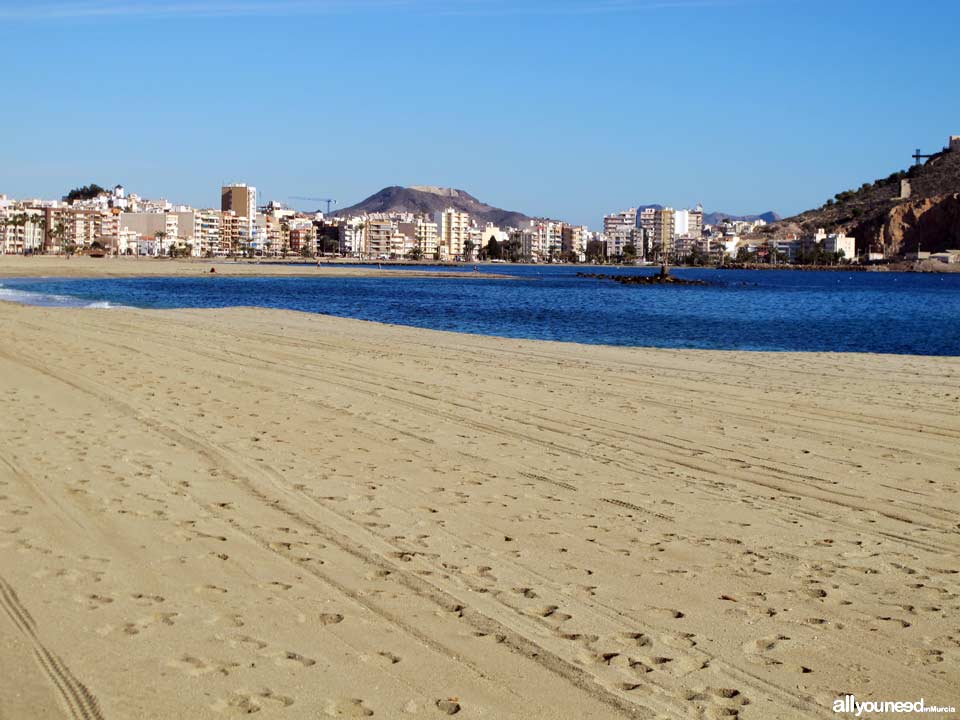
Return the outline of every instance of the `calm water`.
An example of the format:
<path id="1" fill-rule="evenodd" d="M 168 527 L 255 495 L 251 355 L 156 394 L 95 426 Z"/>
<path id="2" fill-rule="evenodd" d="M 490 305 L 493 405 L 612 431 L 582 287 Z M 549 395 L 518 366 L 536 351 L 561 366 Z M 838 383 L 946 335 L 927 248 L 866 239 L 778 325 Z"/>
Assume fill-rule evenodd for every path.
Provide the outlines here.
<path id="1" fill-rule="evenodd" d="M 622 286 L 612 282 L 575 277 L 576 266 L 498 266 L 482 267 L 481 274 L 498 273 L 515 275 L 517 279 L 357 278 L 239 278 L 221 277 L 125 279 L 0 279 L 0 298 L 49 305 L 120 305 L 150 308 L 254 306 L 288 309 L 436 329 L 511 337 L 634 346 L 787 351 L 853 351 L 960 356 L 960 274 L 764 271 L 676 270 L 678 276 L 703 279 L 716 283 L 708 287 Z M 598 270 L 620 274 L 654 273 L 653 269 Z"/>

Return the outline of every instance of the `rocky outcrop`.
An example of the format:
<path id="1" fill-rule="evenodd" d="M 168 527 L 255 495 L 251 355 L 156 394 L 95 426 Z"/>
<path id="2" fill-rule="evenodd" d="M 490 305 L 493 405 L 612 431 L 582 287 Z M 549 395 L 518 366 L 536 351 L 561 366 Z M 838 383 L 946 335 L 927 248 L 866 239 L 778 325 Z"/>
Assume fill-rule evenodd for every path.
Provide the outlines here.
<path id="1" fill-rule="evenodd" d="M 869 248 L 882 251 L 889 256 L 920 250 L 936 252 L 960 247 L 960 192 L 916 199 L 897 204 L 879 217 L 857 225 L 850 232 L 857 240 L 858 250 Z"/>

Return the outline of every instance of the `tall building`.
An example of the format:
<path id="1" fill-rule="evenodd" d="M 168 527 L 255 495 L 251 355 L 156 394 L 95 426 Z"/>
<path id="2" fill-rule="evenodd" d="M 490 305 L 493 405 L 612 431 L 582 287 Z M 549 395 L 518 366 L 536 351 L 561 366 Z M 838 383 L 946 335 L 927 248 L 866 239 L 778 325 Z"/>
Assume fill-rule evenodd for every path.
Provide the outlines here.
<path id="1" fill-rule="evenodd" d="M 427 217 L 419 216 L 416 221 L 415 232 L 416 242 L 425 258 L 432 258 L 437 254 L 438 236 L 438 226 L 436 222 L 430 221 Z"/>
<path id="2" fill-rule="evenodd" d="M 464 258 L 464 245 L 470 238 L 471 223 L 469 214 L 461 212 L 450 206 L 442 212 L 437 213 L 435 221 L 439 229 L 438 244 L 442 246 L 447 256 L 454 258 Z"/>
<path id="3" fill-rule="evenodd" d="M 664 208 L 655 210 L 653 231 L 651 239 L 652 252 L 659 258 L 668 257 L 672 256 L 674 244 L 673 242 L 675 231 L 675 211 L 671 208 Z"/>
<path id="4" fill-rule="evenodd" d="M 703 211 L 700 205 L 696 209 L 686 210 L 678 210 L 675 214 L 675 228 L 674 233 L 677 238 L 688 238 L 695 239 L 701 236 L 703 228 Z"/>
<path id="5" fill-rule="evenodd" d="M 402 254 L 404 241 L 395 221 L 388 219 L 370 217 L 365 224 L 365 235 L 364 242 L 367 256 L 372 259 L 386 259 L 396 255 Z"/>
<path id="6" fill-rule="evenodd" d="M 608 256 L 615 256 L 622 255 L 627 245 L 633 245 L 637 255 L 643 255 L 642 231 L 638 231 L 638 212 L 635 207 L 624 211 L 605 216 L 604 221 L 604 234 L 607 239 L 607 250 Z"/>
<path id="7" fill-rule="evenodd" d="M 603 231 L 607 236 L 611 236 L 619 234 L 623 236 L 629 236 L 630 232 L 637 226 L 637 208 L 630 208 L 630 209 L 605 216 L 603 222 Z"/>
<path id="8" fill-rule="evenodd" d="M 256 188 L 242 183 L 223 186 L 221 190 L 221 211 L 225 213 L 232 212 L 239 219 L 241 234 L 251 240 L 256 236 L 257 195 Z"/>
<path id="9" fill-rule="evenodd" d="M 358 217 L 342 219 L 339 224 L 339 250 L 341 254 L 356 257 L 361 257 L 365 252 L 365 224 L 362 219 Z"/>
<path id="10" fill-rule="evenodd" d="M 564 254 L 572 253 L 580 260 L 585 259 L 586 247 L 589 237 L 589 229 L 585 226 L 576 226 L 564 225 L 562 229 L 562 249 Z"/>

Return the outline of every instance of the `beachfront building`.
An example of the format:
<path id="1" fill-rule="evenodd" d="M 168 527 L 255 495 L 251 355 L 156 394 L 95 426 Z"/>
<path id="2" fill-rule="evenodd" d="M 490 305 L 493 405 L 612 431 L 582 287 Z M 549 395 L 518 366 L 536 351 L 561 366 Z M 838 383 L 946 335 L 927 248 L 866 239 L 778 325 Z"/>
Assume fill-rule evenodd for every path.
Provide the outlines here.
<path id="1" fill-rule="evenodd" d="M 579 262 L 585 261 L 586 247 L 590 237 L 590 230 L 585 226 L 575 226 L 564 224 L 561 231 L 561 246 L 563 255 L 568 257 L 573 256 Z"/>
<path id="2" fill-rule="evenodd" d="M 43 210 L 9 200 L 4 196 L 0 196 L 0 254 L 13 254 L 17 255 L 30 254 L 41 251 L 44 245 L 45 225 Z"/>
<path id="3" fill-rule="evenodd" d="M 314 257 L 317 253 L 317 230 L 312 220 L 306 217 L 294 217 L 286 219 L 287 230 L 288 234 L 289 252 L 295 255 L 307 257 Z"/>
<path id="4" fill-rule="evenodd" d="M 118 232 L 115 246 L 115 252 L 119 255 L 130 255 L 135 256 L 143 254 L 141 244 L 142 238 L 141 234 L 133 230 L 121 227 Z"/>
<path id="5" fill-rule="evenodd" d="M 416 244 L 419 248 L 424 258 L 432 258 L 436 256 L 439 239 L 439 232 L 438 223 L 431 221 L 427 216 L 418 216 L 415 222 L 415 229 L 414 229 Z"/>
<path id="6" fill-rule="evenodd" d="M 242 183 L 221 186 L 221 209 L 223 213 L 232 212 L 238 218 L 238 222 L 242 222 L 244 226 L 237 229 L 237 235 L 245 238 L 248 244 L 255 238 L 255 228 L 257 208 L 256 200 L 257 196 L 256 188 Z"/>
<path id="7" fill-rule="evenodd" d="M 650 239 L 651 253 L 655 259 L 672 258 L 674 250 L 675 222 L 675 211 L 671 208 L 657 208 L 654 213 L 653 231 Z"/>
<path id="8" fill-rule="evenodd" d="M 132 231 L 143 238 L 151 237 L 150 253 L 143 252 L 145 246 L 141 241 L 140 246 L 141 254 L 163 255 L 169 253 L 171 247 L 179 247 L 183 242 L 180 233 L 180 215 L 176 213 L 156 212 L 125 212 L 120 214 L 118 236 L 120 230 Z M 192 219 L 188 224 L 188 231 L 192 240 L 193 228 Z"/>
<path id="9" fill-rule="evenodd" d="M 634 208 L 604 216 L 604 231 L 606 252 L 608 258 L 622 257 L 629 246 L 633 247 L 637 256 L 642 258 L 644 253 L 642 228 L 638 228 L 638 211 Z"/>
<path id="10" fill-rule="evenodd" d="M 605 235 L 609 237 L 616 234 L 628 235 L 633 229 L 637 227 L 637 208 L 630 208 L 627 210 L 614 213 L 605 216 L 603 222 L 603 231 Z"/>
<path id="11" fill-rule="evenodd" d="M 439 228 L 438 244 L 444 248 L 443 254 L 452 258 L 464 258 L 465 252 L 464 248 L 470 237 L 471 220 L 469 214 L 459 211 L 452 207 L 448 207 L 444 211 L 437 213 L 434 220 Z"/>
<path id="12" fill-rule="evenodd" d="M 364 243 L 367 257 L 371 259 L 388 259 L 395 251 L 394 245 L 396 228 L 394 223 L 391 219 L 369 217 L 365 224 L 365 238 Z"/>
<path id="13" fill-rule="evenodd" d="M 831 234 L 825 234 L 821 228 L 818 233 L 824 252 L 830 255 L 840 254 L 843 259 L 852 262 L 857 260 L 855 238 L 847 236 L 843 232 Z"/>
<path id="14" fill-rule="evenodd" d="M 249 224 L 246 217 L 237 215 L 234 211 L 221 212 L 221 245 L 225 255 L 234 255 L 247 252 L 249 236 L 248 230 Z"/>
<path id="15" fill-rule="evenodd" d="M 674 233 L 677 238 L 685 238 L 694 239 L 698 238 L 702 235 L 703 227 L 703 207 L 698 205 L 696 209 L 677 210 L 674 216 Z"/>
<path id="16" fill-rule="evenodd" d="M 644 231 L 643 235 L 648 241 L 653 237 L 656 220 L 657 207 L 648 206 L 640 209 L 637 216 L 637 227 Z"/>
<path id="17" fill-rule="evenodd" d="M 341 254 L 350 257 L 362 257 L 365 253 L 365 224 L 362 218 L 357 217 L 353 217 L 339 220 L 339 249 Z"/>
<path id="18" fill-rule="evenodd" d="M 193 253 L 194 257 L 213 257 L 226 254 L 222 244 L 221 228 L 222 216 L 221 212 L 213 209 L 202 209 L 194 212 L 194 232 Z"/>

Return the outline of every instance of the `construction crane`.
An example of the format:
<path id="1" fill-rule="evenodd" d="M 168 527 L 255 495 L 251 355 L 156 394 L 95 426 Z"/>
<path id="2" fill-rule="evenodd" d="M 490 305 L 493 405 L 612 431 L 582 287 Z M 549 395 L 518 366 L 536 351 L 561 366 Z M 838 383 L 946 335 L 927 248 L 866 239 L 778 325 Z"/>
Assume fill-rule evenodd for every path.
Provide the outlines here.
<path id="1" fill-rule="evenodd" d="M 288 199 L 294 200 L 309 201 L 322 202 L 326 203 L 326 214 L 329 215 L 331 209 L 331 205 L 336 204 L 336 200 L 327 198 L 305 197 L 292 196 Z"/>

